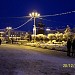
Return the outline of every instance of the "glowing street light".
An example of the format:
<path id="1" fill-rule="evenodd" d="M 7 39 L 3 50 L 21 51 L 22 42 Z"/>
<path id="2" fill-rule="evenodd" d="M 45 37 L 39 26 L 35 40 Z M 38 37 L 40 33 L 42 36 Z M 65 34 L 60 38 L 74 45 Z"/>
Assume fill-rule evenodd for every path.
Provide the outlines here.
<path id="1" fill-rule="evenodd" d="M 36 30 L 35 19 L 40 17 L 40 13 L 39 15 L 37 12 L 33 12 L 28 15 L 33 18 L 34 18 L 34 24 L 33 31 L 33 35 L 36 35 Z"/>
<path id="2" fill-rule="evenodd" d="M 11 27 L 6 27 L 7 30 L 11 30 L 13 28 Z"/>
<path id="3" fill-rule="evenodd" d="M 47 33 L 49 33 L 51 31 L 50 28 L 46 28 Z"/>
<path id="4" fill-rule="evenodd" d="M 49 32 L 51 30 L 48 28 L 45 30 Z"/>

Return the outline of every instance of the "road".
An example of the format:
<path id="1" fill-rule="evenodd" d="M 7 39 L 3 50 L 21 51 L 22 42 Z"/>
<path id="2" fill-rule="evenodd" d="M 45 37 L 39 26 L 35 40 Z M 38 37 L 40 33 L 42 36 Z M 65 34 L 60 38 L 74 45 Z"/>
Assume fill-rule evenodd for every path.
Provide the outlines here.
<path id="1" fill-rule="evenodd" d="M 45 49 L 38 48 L 25 46 L 17 45 L 9 45 L 3 44 L 5 45 L 1 45 L 0 48 L 0 75 L 75 75 L 75 67 L 63 67 L 63 64 L 75 64 L 75 58 L 69 57 L 66 56 L 66 53 L 63 52 L 53 51 Z"/>

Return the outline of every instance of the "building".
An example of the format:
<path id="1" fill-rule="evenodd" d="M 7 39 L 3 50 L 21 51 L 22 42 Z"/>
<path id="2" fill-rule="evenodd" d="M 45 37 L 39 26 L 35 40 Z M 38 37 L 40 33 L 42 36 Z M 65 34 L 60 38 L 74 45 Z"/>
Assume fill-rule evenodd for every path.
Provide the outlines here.
<path id="1" fill-rule="evenodd" d="M 0 39 L 4 40 L 2 39 L 6 38 L 4 36 L 4 30 L 1 29 L 0 32 Z"/>
<path id="2" fill-rule="evenodd" d="M 45 25 L 41 22 L 39 22 L 37 28 L 37 34 L 45 34 L 45 28 L 44 30 Z"/>
<path id="3" fill-rule="evenodd" d="M 25 31 L 21 31 L 11 30 L 3 29 L 5 30 L 0 30 L 0 39 L 11 39 L 12 38 L 16 40 L 20 39 L 24 39 L 24 37 L 26 33 Z"/>

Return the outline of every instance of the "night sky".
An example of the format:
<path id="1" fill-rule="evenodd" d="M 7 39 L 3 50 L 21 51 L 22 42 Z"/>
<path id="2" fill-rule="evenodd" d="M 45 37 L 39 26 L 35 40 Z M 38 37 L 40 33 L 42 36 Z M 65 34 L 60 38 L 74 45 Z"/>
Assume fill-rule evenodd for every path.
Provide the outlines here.
<path id="1" fill-rule="evenodd" d="M 66 12 L 73 11 L 75 10 L 75 0 L 0 0 L 0 29 L 4 29 L 5 27 L 10 26 L 14 28 L 22 24 L 28 20 L 30 18 L 8 18 L 11 17 L 17 17 L 28 16 L 30 12 L 34 11 L 34 10 L 41 14 L 42 15 L 44 15 L 57 14 Z M 43 24 L 45 24 L 45 27 L 50 27 L 52 29 L 62 29 L 66 27 L 66 25 L 68 25 L 72 28 L 74 28 L 75 26 L 75 13 L 73 13 L 69 14 L 60 16 L 50 17 L 45 17 L 43 18 L 51 21 L 47 21 L 43 20 L 43 22 L 42 20 Z M 29 31 L 32 31 L 33 25 L 33 21 L 30 21 L 29 23 L 22 27 L 17 30 Z M 41 20 L 37 19 L 36 18 L 36 22 L 38 22 Z"/>

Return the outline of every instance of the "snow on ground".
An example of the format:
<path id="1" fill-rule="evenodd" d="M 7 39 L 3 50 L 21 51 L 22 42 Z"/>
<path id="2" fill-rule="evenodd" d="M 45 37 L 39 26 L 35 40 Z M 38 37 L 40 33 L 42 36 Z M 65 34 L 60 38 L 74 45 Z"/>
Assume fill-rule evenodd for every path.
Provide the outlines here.
<path id="1" fill-rule="evenodd" d="M 66 68 L 63 67 L 63 64 L 75 64 L 75 58 L 68 57 L 64 57 L 62 59 L 59 55 L 59 57 L 56 56 L 43 54 L 39 52 L 26 49 L 26 48 L 23 47 L 25 46 L 21 46 L 7 45 L 3 45 L 1 46 L 0 47 L 0 75 L 75 75 L 75 68 L 68 67 Z M 52 52 L 56 53 L 55 51 Z"/>

